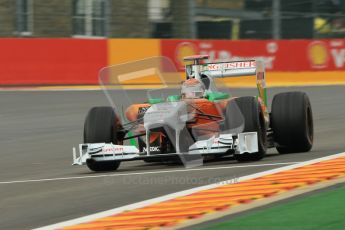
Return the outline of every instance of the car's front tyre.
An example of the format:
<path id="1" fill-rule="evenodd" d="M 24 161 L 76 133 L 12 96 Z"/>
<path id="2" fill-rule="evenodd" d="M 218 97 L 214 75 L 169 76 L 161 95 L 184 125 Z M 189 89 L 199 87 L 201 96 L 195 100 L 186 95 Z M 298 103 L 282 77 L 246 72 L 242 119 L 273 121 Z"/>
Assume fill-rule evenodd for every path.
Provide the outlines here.
<path id="1" fill-rule="evenodd" d="M 119 142 L 120 136 L 118 132 L 120 122 L 114 111 L 113 107 L 93 107 L 89 111 L 85 120 L 84 127 L 84 143 L 109 143 L 118 144 Z M 120 165 L 120 161 L 108 161 L 104 162 L 100 161 L 96 161 L 92 159 L 88 159 L 86 163 L 89 169 L 93 171 L 110 171 L 118 169 Z"/>
<path id="2" fill-rule="evenodd" d="M 267 148 L 267 140 L 266 127 L 263 112 L 261 107 L 257 99 L 254 97 L 247 96 L 249 97 L 242 97 L 236 98 L 232 101 L 229 102 L 226 109 L 225 126 L 227 129 L 231 129 L 231 124 L 234 116 L 242 116 L 242 118 L 235 119 L 235 123 L 239 123 L 242 119 L 243 130 L 242 132 L 257 132 L 258 140 L 258 152 L 252 153 L 234 154 L 234 158 L 239 162 L 246 161 L 256 161 L 260 160 L 265 156 Z M 238 112 L 234 112 L 234 110 L 240 110 L 240 115 Z"/>

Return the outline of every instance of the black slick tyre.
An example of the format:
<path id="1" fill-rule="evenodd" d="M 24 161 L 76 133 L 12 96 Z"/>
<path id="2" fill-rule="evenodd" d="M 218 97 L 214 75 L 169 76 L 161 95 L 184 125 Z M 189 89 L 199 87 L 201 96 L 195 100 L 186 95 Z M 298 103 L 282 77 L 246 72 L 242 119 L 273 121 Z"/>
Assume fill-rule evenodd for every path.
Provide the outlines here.
<path id="1" fill-rule="evenodd" d="M 114 111 L 112 107 L 93 107 L 89 111 L 85 120 L 84 127 L 84 143 L 109 143 L 118 144 L 119 142 L 120 136 L 118 132 L 120 122 Z M 88 159 L 86 163 L 89 169 L 93 171 L 112 171 L 118 169 L 120 162 L 118 161 L 108 161 L 104 162 L 100 161 L 96 161 L 92 159 Z"/>
<path id="2" fill-rule="evenodd" d="M 313 143 L 314 135 L 312 110 L 309 98 L 305 92 L 286 92 L 284 93 L 280 93 L 274 96 L 272 103 L 271 118 L 271 125 L 273 132 L 276 148 L 279 153 L 288 153 L 307 152 L 311 150 Z"/>
<path id="3" fill-rule="evenodd" d="M 225 129 L 231 127 L 231 116 L 239 116 L 231 110 L 238 110 L 241 112 L 242 120 L 244 126 L 242 132 L 257 132 L 258 138 L 258 152 L 252 153 L 234 154 L 234 158 L 239 162 L 248 161 L 256 161 L 260 160 L 265 156 L 267 147 L 267 141 L 266 126 L 262 109 L 257 99 L 254 97 L 247 96 L 249 97 L 242 97 L 236 98 L 228 103 L 225 114 L 226 114 L 225 123 Z M 236 120 L 241 120 L 240 118 Z"/>

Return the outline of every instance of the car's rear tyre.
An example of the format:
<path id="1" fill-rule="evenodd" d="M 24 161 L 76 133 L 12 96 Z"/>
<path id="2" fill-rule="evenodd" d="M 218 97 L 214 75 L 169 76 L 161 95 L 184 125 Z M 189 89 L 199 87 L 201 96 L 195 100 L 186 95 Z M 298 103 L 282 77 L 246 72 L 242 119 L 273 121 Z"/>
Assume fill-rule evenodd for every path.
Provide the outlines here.
<path id="1" fill-rule="evenodd" d="M 277 145 L 277 151 L 280 153 L 289 153 L 306 152 L 311 150 L 313 143 L 313 119 L 310 101 L 306 93 L 302 92 L 287 92 L 275 95 L 272 102 L 271 119 L 271 126 L 273 131 L 274 139 Z"/>
<path id="2" fill-rule="evenodd" d="M 259 151 L 255 153 L 234 154 L 234 158 L 238 161 L 242 162 L 245 161 L 254 161 L 261 160 L 265 156 L 267 147 L 267 140 L 266 127 L 263 112 L 261 107 L 258 101 L 255 97 L 239 97 L 229 102 L 226 108 L 225 128 L 230 128 L 233 122 L 231 116 L 239 116 L 232 110 L 239 110 L 241 112 L 242 118 L 237 118 L 235 122 L 239 123 L 240 121 L 244 122 L 243 132 L 257 132 L 258 138 L 258 147 Z"/>
<path id="3" fill-rule="evenodd" d="M 117 144 L 119 143 L 120 135 L 118 131 L 120 122 L 114 111 L 112 107 L 93 107 L 89 111 L 85 120 L 84 127 L 84 143 L 110 143 Z M 120 162 L 118 161 L 114 161 L 100 162 L 89 159 L 86 163 L 89 169 L 93 171 L 110 171 L 118 169 Z"/>

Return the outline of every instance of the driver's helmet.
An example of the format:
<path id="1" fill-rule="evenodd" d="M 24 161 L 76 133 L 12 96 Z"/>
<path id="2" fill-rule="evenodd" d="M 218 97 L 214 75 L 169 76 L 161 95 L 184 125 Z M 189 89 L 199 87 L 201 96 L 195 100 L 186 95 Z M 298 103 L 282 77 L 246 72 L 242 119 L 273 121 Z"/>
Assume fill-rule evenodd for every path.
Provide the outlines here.
<path id="1" fill-rule="evenodd" d="M 189 79 L 183 82 L 181 90 L 181 95 L 182 99 L 188 99 L 203 98 L 205 94 L 205 87 L 203 83 L 198 80 L 194 78 L 190 79 Z"/>

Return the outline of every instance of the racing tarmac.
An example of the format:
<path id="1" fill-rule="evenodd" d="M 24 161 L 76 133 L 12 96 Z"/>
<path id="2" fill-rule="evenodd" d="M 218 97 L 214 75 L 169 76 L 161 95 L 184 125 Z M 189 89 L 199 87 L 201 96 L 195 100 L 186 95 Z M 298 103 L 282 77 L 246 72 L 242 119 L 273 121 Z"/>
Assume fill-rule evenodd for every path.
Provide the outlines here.
<path id="1" fill-rule="evenodd" d="M 48 91 L 14 92 L 4 91 L 0 92 L 0 145 L 1 149 L 0 172 L 0 229 L 30 229 L 83 216 L 171 193 L 207 184 L 251 174 L 270 169 L 284 166 L 292 162 L 299 162 L 345 151 L 345 86 L 314 87 L 284 88 L 274 88 L 268 89 L 269 100 L 278 92 L 299 90 L 307 92 L 311 100 L 314 117 L 315 138 L 313 151 L 306 153 L 278 155 L 275 150 L 270 151 L 267 157 L 258 162 L 238 163 L 231 159 L 225 159 L 207 162 L 200 168 L 186 169 L 182 166 L 174 165 L 150 164 L 140 161 L 122 163 L 118 171 L 106 173 L 92 173 L 85 167 L 71 167 L 72 147 L 77 145 L 81 142 L 85 115 L 91 106 L 109 105 L 102 91 Z M 255 89 L 232 89 L 233 96 L 256 95 Z M 142 91 L 133 91 L 129 93 L 136 98 L 141 98 L 146 94 Z M 122 98 L 120 94 L 113 93 L 114 100 L 118 101 Z"/>

